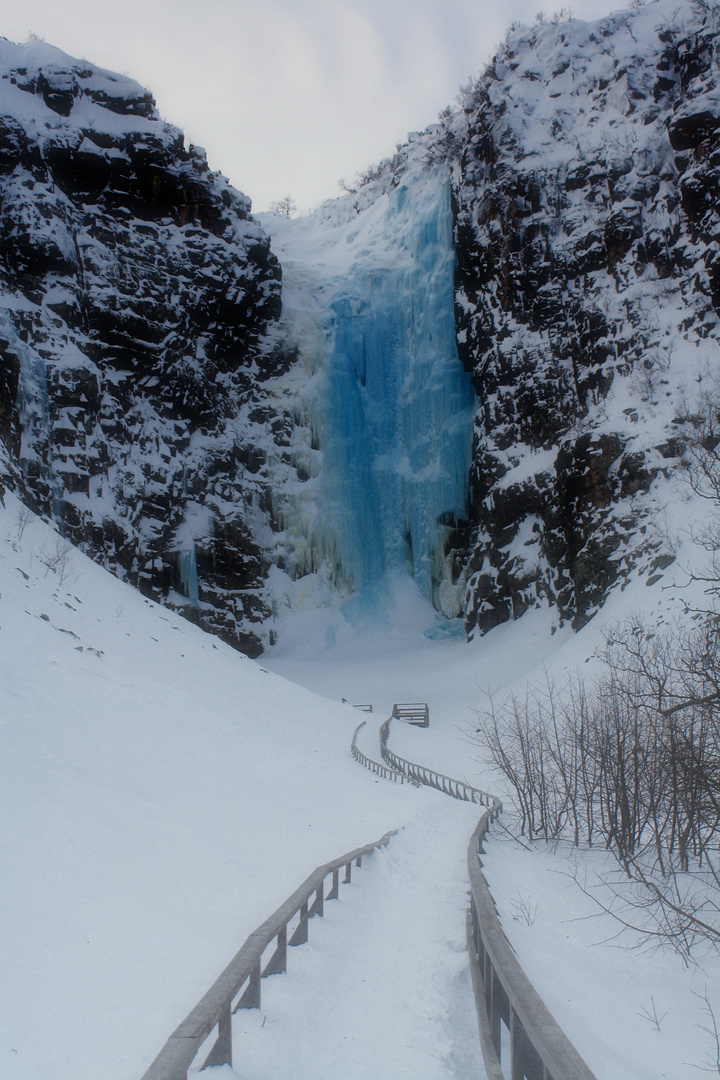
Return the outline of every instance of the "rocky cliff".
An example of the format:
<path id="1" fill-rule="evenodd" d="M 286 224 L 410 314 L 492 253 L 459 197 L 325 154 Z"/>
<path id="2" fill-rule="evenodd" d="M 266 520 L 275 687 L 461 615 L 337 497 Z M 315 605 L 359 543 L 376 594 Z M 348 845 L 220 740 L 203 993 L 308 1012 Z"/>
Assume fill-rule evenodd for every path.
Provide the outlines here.
<path id="1" fill-rule="evenodd" d="M 720 100 L 717 14 L 699 4 L 691 8 L 652 3 L 592 24 L 573 21 L 516 30 L 462 100 L 465 123 L 445 119 L 445 141 L 453 144 L 457 264 L 456 319 L 460 355 L 472 375 L 478 398 L 471 477 L 473 529 L 467 562 L 466 627 L 483 631 L 541 602 L 556 605 L 560 617 L 581 626 L 632 568 L 653 578 L 672 558 L 672 550 L 657 528 L 656 481 L 679 463 L 689 412 L 718 365 Z"/>
<path id="2" fill-rule="evenodd" d="M 556 609 L 558 619 L 580 627 L 631 572 L 653 584 L 673 558 L 672 539 L 658 525 L 702 392 L 716 390 L 720 337 L 720 100 L 717 15 L 703 4 L 679 5 L 660 0 L 594 23 L 560 20 L 512 30 L 488 68 L 434 124 L 360 178 L 356 190 L 298 222 L 283 222 L 278 235 L 289 272 L 282 323 L 279 264 L 246 199 L 209 168 L 204 153 L 158 117 L 152 99 L 140 86 L 37 43 L 19 47 L 0 40 L 0 436 L 6 448 L 4 472 L 72 540 L 116 572 L 253 655 L 272 638 L 272 607 L 337 603 L 368 586 L 378 596 L 387 574 L 407 574 L 447 618 L 461 617 L 470 636 L 542 604 Z"/>
<path id="3" fill-rule="evenodd" d="M 264 382 L 286 364 L 273 331 L 280 308 L 280 269 L 263 232 L 250 215 L 250 201 L 209 168 L 203 149 L 185 145 L 182 133 L 159 118 L 150 94 L 132 81 L 74 60 L 41 42 L 18 46 L 0 39 L 0 435 L 10 453 L 10 471 L 37 508 L 57 521 L 62 533 L 116 573 L 252 654 L 261 649 L 258 629 L 267 614 L 265 557 L 259 539 L 268 523 L 267 484 L 257 476 L 275 432 L 281 443 L 283 421 L 265 406 Z"/>
<path id="4" fill-rule="evenodd" d="M 408 429 L 407 415 L 423 415 L 412 437 L 432 446 L 421 469 L 399 438 L 385 437 L 380 459 L 361 484 L 346 470 L 340 505 L 356 536 L 370 536 L 364 518 L 379 519 L 384 505 L 414 581 L 445 616 L 462 615 L 468 635 L 483 632 L 538 605 L 556 609 L 558 622 L 582 626 L 631 572 L 654 584 L 674 558 L 673 538 L 661 523 L 703 393 L 715 391 L 718 366 L 720 113 L 717 14 L 701 4 L 678 6 L 662 0 L 592 23 L 558 20 L 513 29 L 489 66 L 425 132 L 412 134 L 392 157 L 366 172 L 349 195 L 320 209 L 285 250 L 301 262 L 303 248 L 331 251 L 318 293 L 327 292 L 325 373 L 334 370 L 345 401 L 318 425 L 320 445 L 342 415 L 346 442 L 369 431 L 381 413 L 385 432 Z M 470 468 L 463 496 L 443 479 L 452 473 L 446 429 L 438 418 L 451 375 L 453 350 L 437 325 L 422 329 L 441 255 L 440 228 L 417 211 L 405 234 L 400 225 L 412 204 L 440 205 L 443 170 L 452 195 L 455 270 L 454 302 L 457 355 L 473 383 L 475 416 Z M 434 520 L 417 530 L 414 509 L 427 473 L 439 481 Z M 368 374 L 380 324 L 390 327 L 381 345 L 383 377 Z M 345 563 L 348 544 L 326 545 L 333 575 Z M 403 400 L 395 422 L 379 406 L 395 393 Z M 314 566 L 324 548 L 309 534 Z M 434 356 L 431 374 L 418 376 L 425 356 Z M 412 377 L 394 357 L 400 343 Z M 419 408 L 422 381 L 433 404 Z M 343 341 L 343 367 L 338 367 L 336 341 Z M 414 266 L 399 289 L 396 273 Z M 391 328 L 412 325 L 412 336 Z"/>

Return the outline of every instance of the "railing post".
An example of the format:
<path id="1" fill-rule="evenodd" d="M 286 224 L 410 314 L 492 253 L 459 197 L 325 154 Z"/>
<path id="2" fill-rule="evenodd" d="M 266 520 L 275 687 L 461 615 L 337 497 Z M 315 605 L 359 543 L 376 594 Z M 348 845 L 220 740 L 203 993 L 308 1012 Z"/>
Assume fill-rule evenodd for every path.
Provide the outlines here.
<path id="1" fill-rule="evenodd" d="M 226 1002 L 218 1020 L 218 1037 L 202 1067 L 202 1071 L 207 1068 L 226 1064 L 232 1066 L 232 1020 L 230 1008 L 230 1002 Z"/>
<path id="2" fill-rule="evenodd" d="M 474 899 L 471 893 L 471 907 L 472 935 L 475 951 L 475 955 L 479 962 L 484 975 L 484 950 L 481 958 L 481 939 L 480 935 L 478 914 Z"/>
<path id="3" fill-rule="evenodd" d="M 522 1029 L 515 1012 L 511 1005 L 510 1014 L 510 1072 L 511 1080 L 524 1080 L 524 1075 L 522 1065 L 522 1050 L 521 1045 Z M 532 1077 L 531 1080 L 542 1080 L 542 1077 L 538 1078 Z"/>
<path id="4" fill-rule="evenodd" d="M 306 899 L 301 906 L 300 911 L 300 920 L 288 943 L 291 946 L 297 946 L 308 942 L 308 903 Z"/>
<path id="5" fill-rule="evenodd" d="M 511 1080 L 548 1080 L 549 1074 L 538 1052 L 529 1039 L 525 1030 L 514 1009 L 511 1009 Z"/>
<path id="6" fill-rule="evenodd" d="M 259 957 L 249 977 L 247 987 L 238 1002 L 234 1010 L 236 1013 L 239 1009 L 250 1008 L 261 1008 L 261 962 Z"/>
<path id="7" fill-rule="evenodd" d="M 497 984 L 499 981 L 492 964 L 489 965 L 490 985 L 490 1029 L 492 1041 L 497 1055 L 498 1060 L 501 1064 L 501 1018 L 498 1000 L 497 999 Z"/>
<path id="8" fill-rule="evenodd" d="M 333 869 L 333 879 L 331 889 L 325 898 L 329 900 L 332 899 L 337 899 L 339 895 L 339 869 Z"/>
<path id="9" fill-rule="evenodd" d="M 316 915 L 323 916 L 324 912 L 324 879 L 317 889 L 315 899 L 309 911 L 309 916 L 312 917 Z"/>
<path id="10" fill-rule="evenodd" d="M 277 945 L 276 949 L 262 973 L 263 977 L 275 974 L 284 973 L 287 969 L 287 924 L 277 933 Z"/>

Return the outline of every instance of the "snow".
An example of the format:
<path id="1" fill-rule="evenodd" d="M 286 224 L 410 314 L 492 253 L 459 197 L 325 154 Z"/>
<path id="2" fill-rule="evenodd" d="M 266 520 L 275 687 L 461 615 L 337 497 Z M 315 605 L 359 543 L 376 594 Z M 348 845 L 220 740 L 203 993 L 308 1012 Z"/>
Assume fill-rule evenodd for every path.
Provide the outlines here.
<path id="1" fill-rule="evenodd" d="M 530 611 L 518 622 L 502 624 L 477 642 L 428 641 L 421 621 L 380 625 L 326 646 L 317 613 L 296 613 L 287 633 L 263 660 L 269 668 L 330 697 L 343 690 L 353 700 L 375 702 L 376 710 L 361 733 L 360 747 L 377 760 L 377 730 L 395 700 L 424 700 L 430 705 L 430 729 L 392 724 L 389 743 L 396 754 L 505 797 L 507 809 L 488 841 L 484 867 L 505 930 L 534 986 L 599 1080 L 655 1080 L 659 1077 L 690 1080 L 714 1052 L 703 999 L 706 990 L 716 1009 L 720 1003 L 720 959 L 716 956 L 699 954 L 690 968 L 672 951 L 647 951 L 632 932 L 618 936 L 618 925 L 571 880 L 577 863 L 577 877 L 601 903 L 611 896 L 598 877 L 616 869 L 605 852 L 574 853 L 564 846 L 536 843 L 530 848 L 514 840 L 512 806 L 500 777 L 487 773 L 472 741 L 475 713 L 490 692 L 499 697 L 550 677 L 560 682 L 573 672 L 593 673 L 607 627 L 641 612 L 651 624 L 671 626 L 686 605 L 707 603 L 701 586 L 688 583 L 687 568 L 701 569 L 703 558 L 690 536 L 707 517 L 707 506 L 692 498 L 683 481 L 657 481 L 654 496 L 663 508 L 663 526 L 677 561 L 649 588 L 651 575 L 639 575 L 611 595 L 599 616 L 577 634 L 554 625 L 552 611 Z M 660 1020 L 659 1029 L 651 1019 L 654 1008 Z M 327 624 L 337 615 L 325 612 Z"/>
<path id="2" fill-rule="evenodd" d="M 398 839 L 392 859 L 411 859 L 419 841 L 444 848 L 439 839 L 450 832 L 456 839 L 454 882 L 462 881 L 462 847 L 472 823 L 463 805 L 448 804 L 439 793 L 379 783 L 348 756 L 358 713 L 348 705 L 319 698 L 276 676 L 155 605 L 71 549 L 53 571 L 46 564 L 66 548 L 55 532 L 33 516 L 25 523 L 18 501 L 8 493 L 0 517 L 0 705 L 3 751 L 2 921 L 4 925 L 0 1072 L 13 1080 L 139 1077 L 177 1024 L 198 1000 L 251 930 L 268 916 L 316 865 L 398 827 L 407 827 L 411 854 Z M 408 1045 L 434 1046 L 440 1034 L 418 1036 L 430 1013 L 443 1017 L 447 1009 L 446 983 L 456 981 L 463 956 L 463 888 L 436 900 L 445 918 L 443 936 L 431 947 L 446 955 L 445 968 L 413 1006 L 411 985 L 396 974 L 392 989 L 408 999 Z M 413 882 L 390 894 L 411 921 L 424 901 Z M 376 1044 L 377 1055 L 395 1053 L 388 1044 Z M 356 880 L 373 875 L 371 858 Z M 354 937 L 352 919 L 343 933 Z"/>
<path id="3" fill-rule="evenodd" d="M 290 953 L 288 974 L 265 981 L 261 1012 L 239 1014 L 235 1022 L 236 1074 L 250 1080 L 268 1076 L 461 1078 L 482 1072 L 464 947 L 466 898 L 465 849 L 477 812 L 430 790 L 384 783 L 349 758 L 351 734 L 362 715 L 340 700 L 374 704 L 359 745 L 377 758 L 377 728 L 397 700 L 428 701 L 430 729 L 393 725 L 389 744 L 401 755 L 505 796 L 499 778 L 487 772 L 472 741 L 474 713 L 486 693 L 522 692 L 527 681 L 592 669 L 604 626 L 637 611 L 668 625 L 699 592 L 685 589 L 684 568 L 698 558 L 688 537 L 706 511 L 677 477 L 658 475 L 648 495 L 652 524 L 677 561 L 660 576 L 641 560 L 589 626 L 574 636 L 551 609 L 535 610 L 468 643 L 459 620 L 445 619 L 430 606 L 434 582 L 445 614 L 458 613 L 441 557 L 440 514 L 463 515 L 467 468 L 449 471 L 468 455 L 473 402 L 452 342 L 452 275 L 447 177 L 442 167 L 416 169 L 423 152 L 423 135 L 399 187 L 361 192 L 296 222 L 263 217 L 284 262 L 284 323 L 304 362 L 267 389 L 299 414 L 290 452 L 309 479 L 285 481 L 276 495 L 284 566 L 270 571 L 279 643 L 254 664 L 92 565 L 8 494 L 0 513 L 0 708 L 3 748 L 2 916 L 5 934 L 0 1072 L 10 1080 L 127 1080 L 138 1077 L 245 938 L 316 865 L 398 827 L 389 847 L 373 856 L 311 928 L 309 944 Z M 712 1050 L 701 999 L 706 990 L 720 1009 L 720 966 L 714 957 L 686 970 L 674 954 L 639 952 L 567 877 L 574 864 L 563 847 L 524 847 L 496 828 L 488 842 L 485 869 L 507 932 L 535 986 L 599 1079 L 694 1077 Z M 621 64 L 642 81 L 659 4 L 633 15 L 634 36 L 613 37 L 614 54 L 585 55 L 588 27 L 542 28 L 517 36 L 513 82 L 496 84 L 530 169 L 539 154 L 562 163 L 586 146 L 579 93 L 576 114 L 558 113 L 555 95 Z M 649 449 L 661 442 L 691 379 L 713 377 L 711 360 L 674 334 L 683 310 L 652 281 L 636 298 L 655 313 L 658 360 L 655 377 L 617 377 L 599 430 L 619 431 L 635 440 L 627 449 Z M 190 513 L 175 537 L 188 601 L 198 601 L 194 540 L 203 523 Z M 14 87 L 13 110 L 41 140 L 48 113 L 39 97 Z M 505 485 L 552 467 L 552 451 L 518 457 L 509 452 Z M 48 422 L 39 379 L 29 364 L 23 367 L 23 407 L 40 426 Z M 158 128 L 158 120 L 103 111 L 109 131 L 140 133 Z M 606 856 L 591 852 L 578 865 L 594 884 Z M 441 385 L 448 394 L 436 416 L 422 394 Z M 0 41 L 0 65 L 9 78 L 17 48 Z M 609 120 L 605 143 L 621 156 L 624 142 Z M 38 43 L 37 67 L 66 61 Z M 413 385 L 408 357 L 422 361 L 422 389 Z M 418 428 L 436 440 L 414 460 Z M 521 558 L 533 537 L 526 528 L 512 551 Z M 98 113 L 78 99 L 72 122 Z M 541 88 L 534 76 L 538 67 L 558 73 Z M 238 222 L 238 236 L 251 240 L 256 226 Z M 96 68 L 90 86 L 111 94 Z"/>
<path id="4" fill-rule="evenodd" d="M 348 756 L 353 729 L 365 718 L 361 748 L 377 757 L 377 727 L 395 700 L 428 700 L 430 729 L 393 724 L 389 742 L 396 752 L 487 789 L 499 790 L 467 736 L 484 689 L 519 688 L 546 669 L 557 677 L 581 664 L 601 643 L 602 624 L 641 609 L 669 621 L 687 591 L 633 581 L 578 635 L 553 627 L 551 611 L 534 611 L 477 641 L 431 640 L 423 633 L 431 608 L 406 619 L 338 633 L 332 646 L 325 631 L 338 616 L 332 609 L 297 611 L 280 643 L 256 664 L 150 602 L 61 542 L 9 494 L 0 515 L 0 709 L 3 728 L 3 998 L 2 1073 L 12 1080 L 127 1080 L 140 1076 L 176 1025 L 205 991 L 251 930 L 268 916 L 316 864 L 400 827 L 387 849 L 371 857 L 311 929 L 309 946 L 291 950 L 288 975 L 265 980 L 261 1013 L 240 1013 L 235 1022 L 235 1066 L 244 1080 L 279 1074 L 362 1077 L 371 1066 L 389 1076 L 467 1077 L 479 1075 L 479 1048 L 464 949 L 466 891 L 465 850 L 477 811 L 434 791 L 381 781 Z M 562 850 L 526 851 L 495 831 L 485 865 L 507 931 L 536 987 L 598 1077 L 691 1077 L 709 1049 L 699 992 L 718 997 L 718 963 L 706 956 L 700 969 L 685 969 L 673 954 L 653 955 L 601 943 L 616 930 L 587 915 L 587 901 L 565 876 L 570 864 Z M 691 519 L 695 503 L 679 500 L 668 511 L 681 566 L 693 553 L 680 524 Z M 531 927 L 511 915 L 523 899 L 539 912 Z M 663 1017 L 659 1031 L 643 1016 L 652 999 Z M 374 705 L 374 714 L 359 714 L 340 698 Z"/>
<path id="5" fill-rule="evenodd" d="M 39 140 L 44 140 L 51 125 L 61 130 L 69 128 L 67 120 L 49 111 L 42 97 L 26 90 L 42 72 L 52 87 L 78 94 L 73 109 L 73 120 L 79 126 L 94 127 L 97 122 L 96 101 L 103 102 L 103 129 L 118 134 L 152 132 L 158 128 L 156 112 L 152 118 L 130 112 L 118 113 L 111 108 L 115 100 L 140 103 L 148 101 L 148 92 L 132 79 L 72 58 L 59 49 L 42 41 L 19 44 L 0 38 L 0 77 L 8 83 L 3 89 L 5 115 L 20 119 L 26 131 Z"/>
<path id="6" fill-rule="evenodd" d="M 287 977 L 265 980 L 261 1012 L 241 1014 L 236 1025 L 237 1054 L 236 1074 L 261 1080 L 287 1075 L 289 1062 L 296 1080 L 341 1076 L 345 1080 L 364 1080 L 375 1071 L 394 1080 L 444 1080 L 451 1077 L 466 1080 L 482 1075 L 475 1012 L 463 934 L 466 901 L 463 865 L 466 830 L 473 829 L 474 811 L 458 815 L 455 807 L 435 804 L 426 816 L 420 816 L 372 860 L 371 869 L 340 894 L 340 902 L 327 903 L 322 926 L 312 925 L 307 949 L 291 951 Z M 412 896 L 422 897 L 422 903 L 412 903 Z"/>
<path id="7" fill-rule="evenodd" d="M 677 956 L 639 950 L 631 934 L 618 937 L 618 926 L 600 913 L 592 897 L 584 896 L 573 879 L 574 873 L 600 901 L 609 899 L 609 891 L 601 887 L 598 876 L 617 874 L 611 858 L 603 851 L 573 853 L 568 847 L 541 845 L 523 846 L 497 827 L 486 843 L 484 873 L 502 916 L 502 924 L 527 974 L 544 1001 L 599 1078 L 618 1080 L 678 1080 L 695 1076 L 712 1049 L 711 1039 L 698 1028 L 707 1022 L 701 1007 L 705 988 L 717 1004 L 720 993 L 720 967 L 716 958 L 702 957 L 699 965 L 686 969 Z M 656 1027 L 651 1018 L 655 1011 L 660 1023 Z"/>

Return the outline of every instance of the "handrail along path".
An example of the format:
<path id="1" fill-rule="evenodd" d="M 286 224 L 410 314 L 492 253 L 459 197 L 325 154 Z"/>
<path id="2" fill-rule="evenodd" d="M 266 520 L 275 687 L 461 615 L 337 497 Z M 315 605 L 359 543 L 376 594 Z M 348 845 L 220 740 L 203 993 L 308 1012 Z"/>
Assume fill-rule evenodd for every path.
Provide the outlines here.
<path id="1" fill-rule="evenodd" d="M 171 1035 L 158 1055 L 144 1074 L 142 1080 L 187 1080 L 188 1071 L 203 1044 L 217 1025 L 217 1038 L 201 1068 L 232 1063 L 232 1014 L 242 1008 L 259 1008 L 261 1004 L 261 979 L 269 975 L 284 972 L 287 966 L 287 947 L 301 945 L 308 940 L 308 922 L 313 915 L 323 915 L 324 901 L 338 898 L 341 869 L 345 870 L 342 883 L 350 883 L 353 864 L 361 867 L 363 856 L 385 845 L 398 830 L 390 830 L 376 841 L 354 849 L 327 863 L 319 865 L 272 915 L 251 933 L 235 956 L 206 993 Z M 276 938 L 276 948 L 266 965 L 262 966 L 263 951 Z M 292 935 L 288 937 L 288 925 L 298 915 L 299 919 Z M 332 875 L 331 889 L 325 893 L 325 879 Z"/>
<path id="2" fill-rule="evenodd" d="M 355 730 L 351 746 L 351 753 L 354 758 L 367 769 L 378 775 L 396 782 L 401 783 L 407 782 L 409 778 L 402 772 L 392 767 L 387 766 L 370 758 L 361 751 L 357 745 L 357 737 L 361 729 L 366 725 L 367 721 L 362 721 Z"/>
<path id="3" fill-rule="evenodd" d="M 510 1080 L 596 1080 L 591 1071 L 556 1022 L 523 971 L 502 928 L 481 867 L 482 844 L 491 823 L 503 809 L 500 800 L 485 791 L 395 755 L 387 746 L 391 720 L 403 716 L 403 706 L 394 706 L 393 715 L 380 726 L 380 749 L 384 765 L 366 756 L 357 746 L 357 736 L 365 721 L 356 727 L 351 748 L 354 758 L 375 773 L 399 783 L 410 782 L 433 787 L 458 800 L 477 803 L 485 808 L 471 837 L 468 849 L 468 871 L 470 883 L 470 910 L 468 920 L 468 945 L 482 1051 L 488 1080 L 508 1080 L 501 1068 L 501 1023 L 510 1031 Z M 352 865 L 360 866 L 364 855 L 386 845 L 397 830 L 391 830 L 375 841 L 317 867 L 269 918 L 253 931 L 212 986 L 172 1034 L 141 1080 L 185 1080 L 198 1053 L 216 1026 L 218 1033 L 202 1068 L 232 1063 L 232 1014 L 240 1009 L 261 1007 L 261 978 L 287 970 L 287 948 L 307 942 L 309 918 L 323 914 L 325 900 L 339 897 L 340 871 L 345 868 L 343 883 L 351 882 Z M 275 938 L 276 947 L 263 967 L 263 953 Z M 332 885 L 326 894 L 324 880 L 332 874 Z M 289 937 L 289 925 L 297 916 L 298 921 Z"/>
<path id="4" fill-rule="evenodd" d="M 492 823 L 503 809 L 499 799 L 463 781 L 459 781 L 396 755 L 387 746 L 392 718 L 402 717 L 403 707 L 395 705 L 392 716 L 380 726 L 380 753 L 387 766 L 413 782 L 433 787 L 456 799 L 477 803 L 486 807 L 469 841 L 467 857 L 470 886 L 470 908 L 468 920 L 468 945 L 482 1051 L 488 1080 L 508 1080 L 501 1067 L 501 1022 L 507 1027 L 510 1039 L 510 1080 L 597 1080 L 555 1020 L 525 974 L 502 928 L 493 899 L 482 871 L 483 841 Z"/>

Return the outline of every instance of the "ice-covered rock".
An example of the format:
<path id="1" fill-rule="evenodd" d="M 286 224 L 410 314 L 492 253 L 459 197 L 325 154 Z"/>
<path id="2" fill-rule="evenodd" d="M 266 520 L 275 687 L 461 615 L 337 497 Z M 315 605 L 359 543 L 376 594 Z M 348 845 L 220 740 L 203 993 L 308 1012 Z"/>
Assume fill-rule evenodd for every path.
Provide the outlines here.
<path id="1" fill-rule="evenodd" d="M 659 0 L 590 24 L 572 19 L 515 31 L 463 99 L 464 117 L 451 121 L 462 148 L 455 162 L 458 342 L 479 398 L 471 480 L 476 534 L 468 560 L 467 628 L 484 630 L 540 602 L 557 605 L 560 617 L 581 626 L 633 566 L 636 573 L 670 554 L 659 530 L 653 479 L 673 467 L 682 448 L 683 420 L 717 367 L 719 284 L 718 158 L 720 154 L 720 97 L 717 87 L 717 13 L 700 5 L 675 5 Z"/>
<path id="2" fill-rule="evenodd" d="M 284 366 L 272 330 L 280 308 L 280 272 L 266 236 L 250 215 L 250 201 L 209 167 L 203 150 L 185 145 L 182 133 L 159 118 L 150 93 L 131 80 L 76 60 L 40 41 L 17 46 L 0 41 L 0 434 L 16 456 L 18 479 L 38 507 L 56 519 L 66 536 L 148 594 L 182 608 L 188 616 L 251 653 L 260 649 L 259 627 L 267 613 L 265 558 L 257 537 L 267 526 L 267 488 L 257 473 L 272 435 L 248 415 L 263 397 L 262 382 Z"/>
<path id="3" fill-rule="evenodd" d="M 512 31 L 485 72 L 464 91 L 459 105 L 360 178 L 355 191 L 320 208 L 309 221 L 289 223 L 282 239 L 295 276 L 314 290 L 316 311 L 312 343 L 315 405 L 305 411 L 319 455 L 312 478 L 288 500 L 298 562 L 285 557 L 282 564 L 298 575 L 327 567 L 326 579 L 358 592 L 404 562 L 426 596 L 446 615 L 463 614 L 467 633 L 482 632 L 541 603 L 557 607 L 558 619 L 581 626 L 630 571 L 649 575 L 672 558 L 672 540 L 659 529 L 663 496 L 656 481 L 677 466 L 699 382 L 709 383 L 718 365 L 720 92 L 717 87 L 717 15 L 709 8 L 658 1 L 593 23 L 559 19 Z M 456 264 L 454 302 L 457 350 L 475 393 L 474 439 L 469 475 L 452 492 L 446 482 L 426 488 L 418 481 L 432 459 L 442 474 L 449 418 L 473 405 L 467 389 L 450 405 L 453 382 L 461 369 L 443 334 L 447 319 L 432 282 L 443 279 L 444 253 Z M 430 223 L 440 237 L 445 210 L 432 177 L 449 168 L 455 250 L 416 243 Z M 449 361 L 435 382 L 423 358 L 429 343 Z M 462 439 L 449 452 L 460 465 Z"/>
<path id="4" fill-rule="evenodd" d="M 353 190 L 307 217 L 266 219 L 284 266 L 282 324 L 279 264 L 247 201 L 158 115 L 149 94 L 136 84 L 39 44 L 0 43 L 0 432 L 15 461 L 15 478 L 67 535 L 121 575 L 252 653 L 272 637 L 281 606 L 333 605 L 350 598 L 425 598 L 472 636 L 542 603 L 580 627 L 631 571 L 653 582 L 674 554 L 662 524 L 663 480 L 678 466 L 699 396 L 714 385 L 720 357 L 720 104 L 717 13 L 709 6 L 657 0 L 593 23 L 556 19 L 512 31 L 486 70 L 438 120 L 360 178 Z"/>

